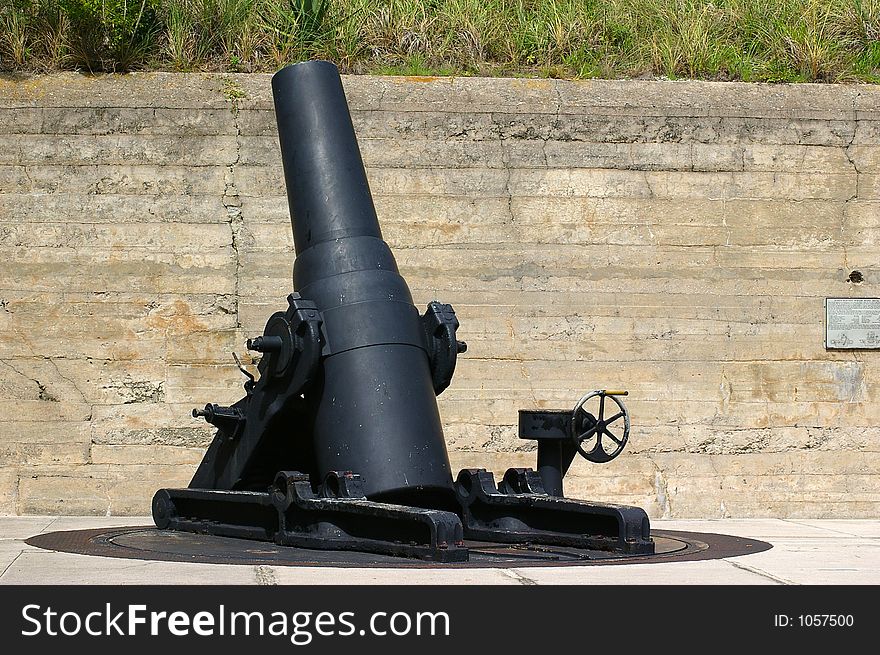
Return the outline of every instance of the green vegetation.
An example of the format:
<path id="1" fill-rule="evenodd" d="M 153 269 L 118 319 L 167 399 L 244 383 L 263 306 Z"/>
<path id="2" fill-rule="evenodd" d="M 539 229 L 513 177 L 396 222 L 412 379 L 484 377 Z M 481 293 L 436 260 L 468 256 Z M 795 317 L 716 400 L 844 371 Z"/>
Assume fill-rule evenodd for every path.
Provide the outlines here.
<path id="1" fill-rule="evenodd" d="M 150 0 L 0 0 L 0 71 L 46 71 L 62 69 L 121 71 L 136 69 L 230 71 L 272 71 L 288 63 L 313 58 L 331 59 L 347 72 L 424 75 L 519 75 L 579 78 L 656 76 L 755 81 L 880 81 L 880 0 L 511 0 Z"/>

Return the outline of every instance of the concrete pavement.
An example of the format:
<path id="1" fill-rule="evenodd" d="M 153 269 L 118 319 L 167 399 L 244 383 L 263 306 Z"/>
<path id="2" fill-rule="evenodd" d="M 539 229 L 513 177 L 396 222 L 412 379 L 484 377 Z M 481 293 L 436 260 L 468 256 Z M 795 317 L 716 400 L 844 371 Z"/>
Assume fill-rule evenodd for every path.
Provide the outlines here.
<path id="1" fill-rule="evenodd" d="M 24 540 L 40 532 L 153 524 L 148 517 L 70 517 L 0 516 L 0 584 L 425 584 L 791 584 L 880 584 L 880 520 L 782 520 L 778 519 L 704 520 L 652 520 L 655 529 L 727 534 L 768 541 L 775 547 L 765 552 L 717 560 L 578 567 L 483 569 L 346 569 L 323 567 L 302 567 L 202 564 L 107 558 L 48 551 L 25 544 Z"/>

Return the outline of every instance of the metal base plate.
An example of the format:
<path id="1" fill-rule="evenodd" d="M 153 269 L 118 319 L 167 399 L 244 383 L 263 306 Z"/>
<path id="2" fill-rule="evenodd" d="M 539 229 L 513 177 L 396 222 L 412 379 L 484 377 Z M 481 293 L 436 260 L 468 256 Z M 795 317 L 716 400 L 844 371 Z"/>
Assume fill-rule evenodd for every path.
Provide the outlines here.
<path id="1" fill-rule="evenodd" d="M 437 563 L 390 556 L 348 551 L 324 551 L 282 546 L 267 542 L 157 529 L 153 527 L 126 527 L 122 528 L 52 532 L 34 536 L 26 541 L 29 545 L 50 550 L 88 555 L 147 560 L 225 564 L 257 564 L 281 566 L 309 566 L 403 568 L 492 568 L 547 566 L 599 565 L 716 559 L 761 552 L 773 547 L 766 542 L 719 534 L 655 530 L 651 533 L 657 549 L 653 555 L 628 555 L 568 547 L 515 545 L 488 542 L 466 541 L 465 545 L 470 551 L 470 560 L 466 562 Z"/>

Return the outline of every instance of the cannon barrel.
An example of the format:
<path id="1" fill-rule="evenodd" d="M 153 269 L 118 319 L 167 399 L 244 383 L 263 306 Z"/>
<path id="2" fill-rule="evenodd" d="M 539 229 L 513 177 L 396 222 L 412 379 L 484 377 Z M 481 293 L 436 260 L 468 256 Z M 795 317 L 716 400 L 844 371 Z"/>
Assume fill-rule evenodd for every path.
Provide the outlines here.
<path id="1" fill-rule="evenodd" d="M 315 303 L 323 318 L 323 347 L 321 369 L 313 389 L 306 396 L 313 419 L 314 455 L 319 478 L 331 471 L 357 471 L 361 476 L 367 498 L 415 502 L 426 494 L 451 493 L 452 479 L 419 312 L 391 252 L 382 237 L 340 77 L 334 64 L 315 60 L 290 66 L 273 75 L 272 85 L 296 254 L 293 277 L 294 287 L 303 298 Z"/>

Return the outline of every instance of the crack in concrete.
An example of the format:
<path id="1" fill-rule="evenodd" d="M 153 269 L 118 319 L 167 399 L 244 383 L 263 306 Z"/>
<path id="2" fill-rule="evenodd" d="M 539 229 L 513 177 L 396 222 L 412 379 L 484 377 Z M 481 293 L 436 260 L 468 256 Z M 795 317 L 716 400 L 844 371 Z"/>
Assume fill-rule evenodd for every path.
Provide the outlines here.
<path id="1" fill-rule="evenodd" d="M 781 577 L 776 576 L 765 571 L 736 562 L 728 559 L 724 559 L 725 562 L 738 569 L 749 572 L 772 581 L 778 584 L 790 586 L 798 584 L 794 582 Z"/>
<path id="2" fill-rule="evenodd" d="M 507 139 L 504 135 L 503 130 L 499 134 L 499 139 L 501 151 L 501 165 L 505 172 L 504 190 L 506 201 L 506 206 L 509 224 L 512 230 L 515 223 L 515 218 L 513 210 L 513 199 L 511 187 L 512 171 L 507 144 Z"/>
<path id="3" fill-rule="evenodd" d="M 68 383 L 80 397 L 85 404 L 89 405 L 90 409 L 90 413 L 86 420 L 91 420 L 91 418 L 93 407 L 88 401 L 84 394 L 75 383 L 73 380 L 62 373 L 56 361 L 56 358 L 46 356 L 42 356 L 43 359 L 51 363 L 51 364 L 58 374 L 60 378 Z"/>
<path id="4" fill-rule="evenodd" d="M 862 92 L 857 92 L 852 101 L 853 119 L 853 125 L 852 134 L 848 142 L 843 148 L 843 153 L 849 163 L 852 167 L 856 177 L 854 193 L 848 198 L 844 200 L 841 214 L 839 227 L 840 231 L 839 235 L 843 259 L 844 275 L 849 268 L 847 247 L 845 238 L 846 233 L 847 213 L 847 205 L 851 202 L 859 198 L 859 190 L 861 179 L 861 171 L 859 171 L 856 161 L 851 152 L 859 129 L 859 120 L 856 113 L 856 103 Z"/>
<path id="5" fill-rule="evenodd" d="M 862 92 L 857 92 L 852 101 L 853 119 L 853 125 L 852 134 L 848 142 L 843 148 L 844 155 L 852 167 L 856 175 L 856 186 L 854 194 L 843 202 L 845 204 L 857 199 L 859 195 L 859 190 L 861 174 L 857 164 L 850 151 L 854 144 L 859 128 L 859 120 L 857 116 L 856 103 Z"/>
<path id="6" fill-rule="evenodd" d="M 852 166 L 855 173 L 860 174 L 858 167 L 849 151 L 853 147 L 859 128 L 860 122 L 857 116 L 856 102 L 861 95 L 861 92 L 857 92 L 852 101 L 853 117 L 853 127 L 852 134 L 847 144 L 843 147 L 844 154 Z"/>
<path id="7" fill-rule="evenodd" d="M 236 183 L 236 168 L 241 163 L 242 145 L 242 132 L 239 120 L 239 96 L 231 93 L 224 93 L 225 99 L 232 104 L 232 119 L 235 132 L 235 156 L 233 160 L 228 166 L 222 200 L 223 206 L 226 211 L 231 234 L 231 243 L 235 264 L 235 272 L 233 298 L 233 309 L 236 319 L 236 328 L 242 328 L 240 309 L 240 279 L 243 266 L 239 249 L 244 231 L 244 218 L 241 207 L 241 200 Z"/>
<path id="8" fill-rule="evenodd" d="M 554 134 L 558 134 L 561 129 L 560 121 L 561 111 L 563 103 L 561 91 L 561 82 L 555 79 L 552 83 L 552 87 L 555 97 L 554 120 L 542 141 L 542 155 L 545 168 L 549 168 L 549 161 L 547 153 L 547 146 Z"/>
<path id="9" fill-rule="evenodd" d="M 56 359 L 67 359 L 63 357 L 53 357 L 38 353 L 30 343 L 26 335 L 24 334 L 13 324 L 12 329 L 13 333 L 19 337 L 20 341 L 27 349 L 33 358 L 48 361 L 53 367 L 60 378 L 68 383 L 79 396 L 83 403 L 89 406 L 89 414 L 85 420 L 90 422 L 94 411 L 94 406 L 88 401 L 83 392 L 70 378 L 63 374 L 57 364 Z M 46 386 L 37 379 L 25 374 L 14 367 L 7 361 L 0 359 L 0 363 L 4 364 L 23 377 L 31 380 L 38 386 L 38 400 L 43 400 L 51 402 L 60 402 L 60 399 L 56 397 L 48 391 Z"/>
<path id="10" fill-rule="evenodd" d="M 0 574 L 0 578 L 1 580 L 6 573 L 15 563 L 21 556 L 25 550 L 21 550 L 15 557 L 3 570 Z"/>
<path id="11" fill-rule="evenodd" d="M 16 374 L 34 383 L 37 387 L 38 395 L 36 400 L 44 400 L 52 402 L 58 402 L 58 399 L 48 394 L 46 385 L 36 378 L 26 374 L 22 371 L 18 369 L 6 360 L 0 360 L 0 363 L 6 366 Z"/>
<path id="12" fill-rule="evenodd" d="M 653 184 L 650 178 L 651 171 L 645 170 L 642 173 L 643 180 L 648 190 L 648 199 L 655 199 L 657 198 Z"/>
<path id="13" fill-rule="evenodd" d="M 528 586 L 534 586 L 539 585 L 538 581 L 522 574 L 517 569 L 501 569 L 501 572 L 508 577 L 513 579 L 521 585 Z"/>

